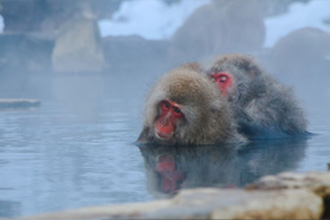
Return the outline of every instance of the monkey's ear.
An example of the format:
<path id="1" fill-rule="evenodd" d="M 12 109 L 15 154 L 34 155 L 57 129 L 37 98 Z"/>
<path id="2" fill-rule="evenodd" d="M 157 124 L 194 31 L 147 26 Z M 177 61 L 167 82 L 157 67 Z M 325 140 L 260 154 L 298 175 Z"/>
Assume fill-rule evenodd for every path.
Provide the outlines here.
<path id="1" fill-rule="evenodd" d="M 139 136 L 136 142 L 138 144 L 144 144 L 148 143 L 148 136 L 150 129 L 150 128 L 145 126 Z"/>

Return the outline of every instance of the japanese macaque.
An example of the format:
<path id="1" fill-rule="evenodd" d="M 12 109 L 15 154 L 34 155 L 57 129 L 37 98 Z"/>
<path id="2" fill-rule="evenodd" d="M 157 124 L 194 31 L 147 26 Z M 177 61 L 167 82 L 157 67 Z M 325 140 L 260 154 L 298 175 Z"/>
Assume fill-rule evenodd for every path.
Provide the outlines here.
<path id="1" fill-rule="evenodd" d="M 250 139 L 282 138 L 304 134 L 307 134 L 306 129 L 307 123 L 304 114 L 290 88 L 279 83 L 261 68 L 251 56 L 240 54 L 230 54 L 218 57 L 213 62 L 205 71 L 211 77 L 218 87 L 222 95 L 227 98 L 239 127 L 238 129 L 240 133 L 245 135 Z"/>
<path id="2" fill-rule="evenodd" d="M 145 111 L 145 119 L 143 129 L 138 139 L 138 143 L 152 143 L 168 145 L 204 145 L 220 143 L 244 142 L 245 138 L 238 134 L 236 125 L 231 112 L 225 99 L 221 97 L 215 84 L 205 75 L 198 71 L 195 64 L 189 65 L 186 64 L 168 73 L 159 80 L 151 91 L 147 100 Z"/>

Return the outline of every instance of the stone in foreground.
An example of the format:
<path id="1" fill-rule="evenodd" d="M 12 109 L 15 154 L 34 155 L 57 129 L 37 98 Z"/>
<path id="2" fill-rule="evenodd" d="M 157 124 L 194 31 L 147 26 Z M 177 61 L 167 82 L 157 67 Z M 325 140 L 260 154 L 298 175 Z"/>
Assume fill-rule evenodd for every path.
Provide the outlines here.
<path id="1" fill-rule="evenodd" d="M 36 216 L 23 219 L 117 219 L 121 218 L 126 219 L 223 219 L 318 219 L 322 216 L 323 210 L 323 206 L 322 199 L 311 191 L 303 189 L 267 191 L 248 191 L 240 189 L 225 189 L 202 188 L 198 189 L 184 190 L 170 200 L 162 200 L 145 203 L 125 205 L 96 207 Z"/>
<path id="2" fill-rule="evenodd" d="M 326 197 L 330 197 L 330 173 L 319 172 L 297 173 L 288 172 L 284 172 L 277 175 L 265 176 L 260 179 L 256 182 L 246 187 L 246 189 L 255 190 L 268 190 L 291 189 L 308 189 L 312 191 L 321 197 L 325 198 Z"/>

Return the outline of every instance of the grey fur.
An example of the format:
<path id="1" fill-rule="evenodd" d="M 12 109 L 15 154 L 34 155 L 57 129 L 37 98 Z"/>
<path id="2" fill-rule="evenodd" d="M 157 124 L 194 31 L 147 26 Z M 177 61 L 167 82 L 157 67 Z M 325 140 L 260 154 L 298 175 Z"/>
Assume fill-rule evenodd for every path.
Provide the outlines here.
<path id="1" fill-rule="evenodd" d="M 210 74 L 224 71 L 230 73 L 234 79 L 234 86 L 227 92 L 227 98 L 233 111 L 241 133 L 243 133 L 251 138 L 273 138 L 295 136 L 295 135 L 306 134 L 307 122 L 305 115 L 293 93 L 291 88 L 281 84 L 277 81 L 257 64 L 255 60 L 250 56 L 239 54 L 231 54 L 227 55 L 223 55 L 215 59 L 205 70 L 206 74 Z"/>
<path id="2" fill-rule="evenodd" d="M 229 108 L 226 100 L 221 97 L 216 86 L 204 75 L 199 72 L 197 68 L 191 68 L 191 66 L 184 65 L 166 74 L 159 80 L 151 91 L 148 97 L 145 110 L 145 119 L 142 131 L 137 141 L 141 143 L 153 143 L 171 145 L 204 145 L 220 143 L 244 142 L 246 139 L 237 133 L 237 127 L 233 119 L 233 116 Z M 183 106 L 182 111 L 186 117 L 177 123 L 175 131 L 172 137 L 167 140 L 162 140 L 156 137 L 154 130 L 156 120 L 159 115 L 159 103 L 163 100 L 171 100 Z"/>

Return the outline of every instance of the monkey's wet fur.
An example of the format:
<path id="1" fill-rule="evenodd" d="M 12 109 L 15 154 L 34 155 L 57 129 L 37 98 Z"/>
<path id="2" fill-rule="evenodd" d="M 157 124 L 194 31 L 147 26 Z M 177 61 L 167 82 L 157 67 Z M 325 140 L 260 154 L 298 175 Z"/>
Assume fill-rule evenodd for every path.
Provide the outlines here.
<path id="1" fill-rule="evenodd" d="M 221 55 L 205 68 L 197 63 L 185 64 L 171 71 L 158 80 L 148 95 L 145 108 L 145 118 L 142 131 L 137 141 L 138 144 L 181 145 L 206 145 L 240 143 L 245 143 L 252 140 L 261 139 L 271 139 L 304 136 L 310 134 L 306 131 L 307 123 L 304 114 L 290 88 L 279 83 L 261 68 L 252 57 L 241 54 Z"/>
<path id="2" fill-rule="evenodd" d="M 227 99 L 230 104 L 232 110 L 238 125 L 239 132 L 250 139 L 268 139 L 307 136 L 311 134 L 307 132 L 307 122 L 305 115 L 291 88 L 278 82 L 259 65 L 252 56 L 234 53 L 220 56 L 213 61 L 206 69 L 205 71 L 218 86 L 219 90 Z M 227 77 L 227 81 L 215 79 L 223 74 Z M 231 86 L 225 83 L 230 80 Z"/>

